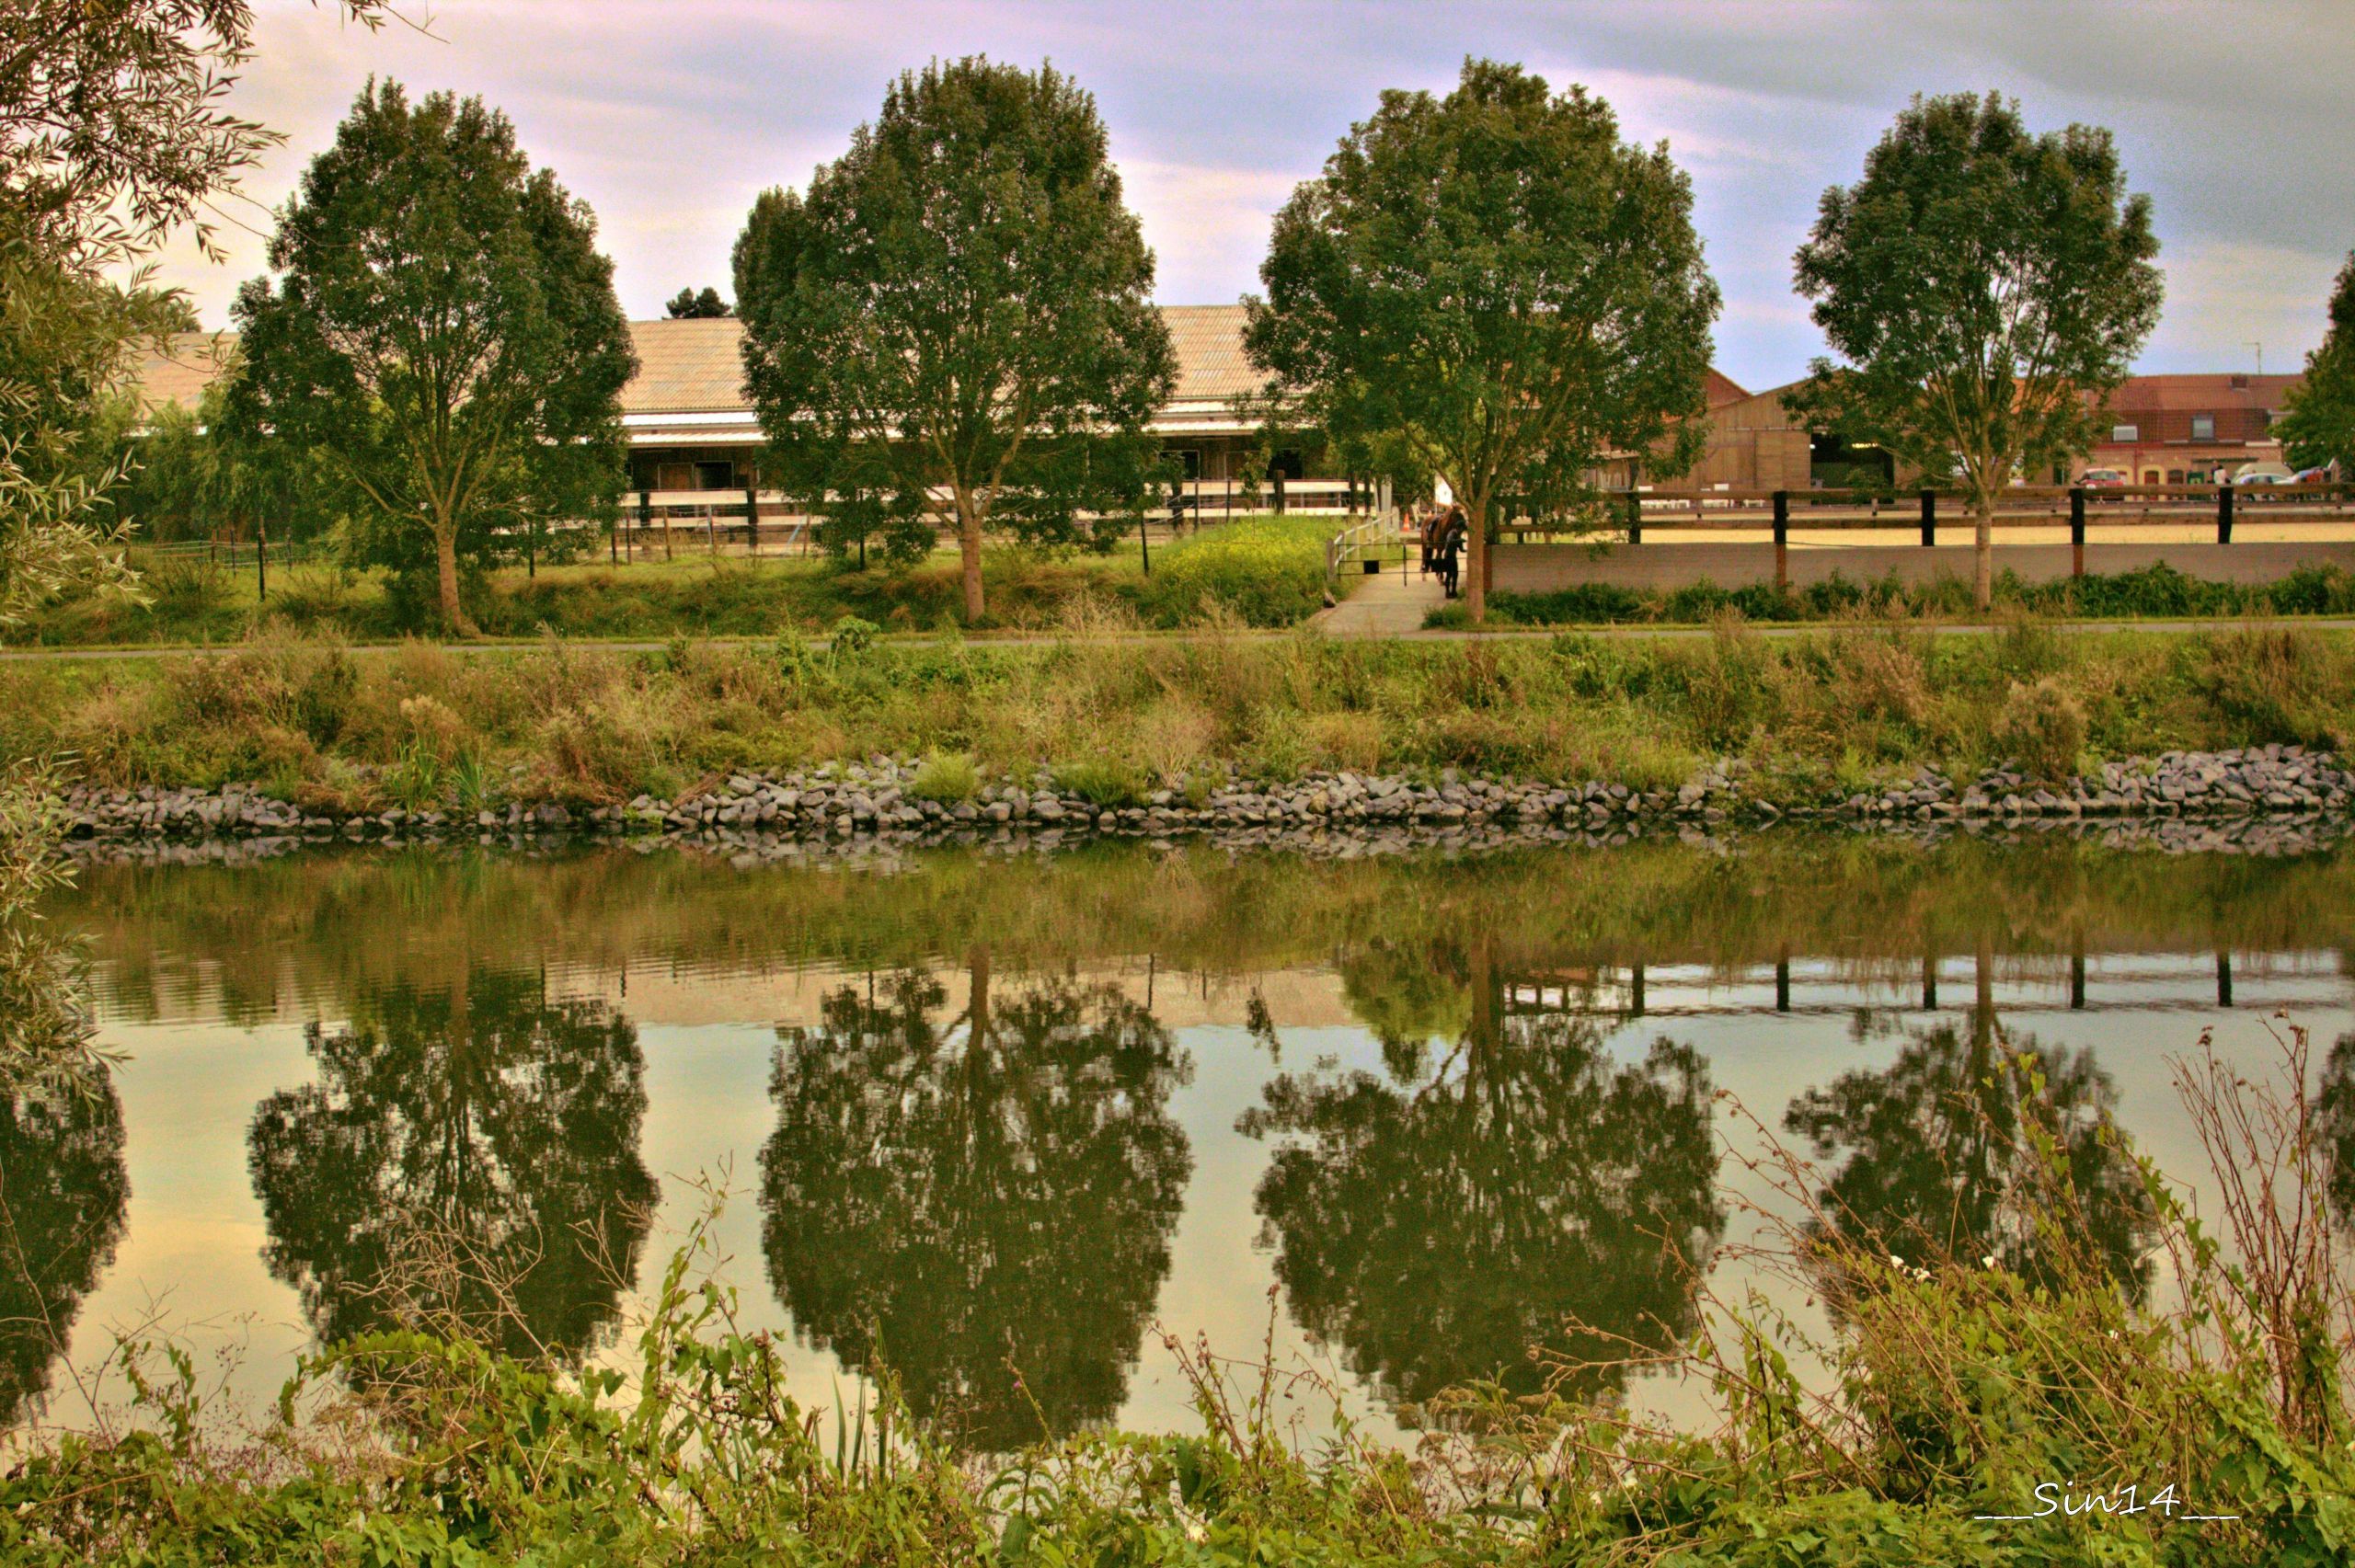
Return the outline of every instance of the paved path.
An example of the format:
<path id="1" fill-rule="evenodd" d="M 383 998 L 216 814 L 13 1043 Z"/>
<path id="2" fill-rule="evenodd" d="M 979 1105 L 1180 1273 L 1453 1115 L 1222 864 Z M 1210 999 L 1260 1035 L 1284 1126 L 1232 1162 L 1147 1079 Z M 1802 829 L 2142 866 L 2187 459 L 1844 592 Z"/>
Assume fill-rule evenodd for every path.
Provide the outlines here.
<path id="1" fill-rule="evenodd" d="M 1427 613 L 1444 601 L 1442 587 L 1437 576 L 1424 576 L 1411 569 L 1411 563 L 1384 562 L 1379 574 L 1362 578 L 1349 598 L 1312 618 L 1311 624 L 1328 635 L 1339 637 L 1394 637 L 1421 632 Z"/>

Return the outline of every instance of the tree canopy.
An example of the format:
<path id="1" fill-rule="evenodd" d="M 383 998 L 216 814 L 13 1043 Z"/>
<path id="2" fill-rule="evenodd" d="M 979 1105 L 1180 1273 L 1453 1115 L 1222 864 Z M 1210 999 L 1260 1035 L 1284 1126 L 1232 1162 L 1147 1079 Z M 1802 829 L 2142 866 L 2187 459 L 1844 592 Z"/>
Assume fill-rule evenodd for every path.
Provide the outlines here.
<path id="1" fill-rule="evenodd" d="M 2031 135 L 2016 103 L 1993 93 L 1916 98 L 1867 155 L 1861 181 L 1825 191 L 1815 226 L 1795 257 L 1796 283 L 1837 357 L 1814 361 L 1809 381 L 1787 400 L 1794 413 L 1858 441 L 1877 442 L 1932 482 L 1959 482 L 1977 515 L 1976 603 L 1985 609 L 1992 594 L 1992 514 L 1996 496 L 2016 477 L 2090 449 L 2111 393 L 2157 322 L 2164 291 L 2148 197 L 2131 193 L 2110 133 L 2083 125 Z"/>
<path id="2" fill-rule="evenodd" d="M 666 315 L 672 319 L 704 319 L 730 317 L 734 310 L 713 287 L 706 286 L 698 292 L 684 286 L 666 304 Z"/>
<path id="3" fill-rule="evenodd" d="M 228 401 L 232 421 L 319 454 L 357 524 L 379 531 L 379 558 L 432 575 L 443 624 L 471 634 L 458 589 L 460 555 L 480 558 L 502 547 L 500 532 L 609 514 L 625 479 L 619 395 L 636 366 L 609 260 L 595 250 L 593 217 L 544 169 L 531 169 L 508 120 L 478 100 L 435 93 L 413 107 L 398 84 L 370 82 L 282 212 L 269 257 L 282 280 L 254 279 L 236 298 L 243 359 Z"/>
<path id="4" fill-rule="evenodd" d="M 2339 464 L 2341 478 L 2355 478 L 2355 252 L 2351 252 L 2338 276 L 2328 307 L 2329 325 L 2323 342 L 2308 356 L 2302 383 L 2289 395 L 2284 414 L 2274 428 L 2292 463 L 2301 467 Z"/>
<path id="5" fill-rule="evenodd" d="M 960 544 L 966 620 L 984 616 L 980 551 L 994 530 L 1038 544 L 1104 543 L 1146 504 L 1160 459 L 1145 421 L 1174 384 L 1174 353 L 1150 298 L 1155 261 L 1123 195 L 1093 98 L 1050 66 L 1032 72 L 973 58 L 903 74 L 842 158 L 817 170 L 805 191 L 772 189 L 758 197 L 733 255 L 747 385 L 785 483 L 822 505 L 835 498 L 871 509 L 889 553 L 903 557 L 928 550 L 936 523 L 953 528 Z"/>
<path id="6" fill-rule="evenodd" d="M 1248 301 L 1247 352 L 1338 439 L 1394 432 L 1420 464 L 1447 483 L 1470 517 L 1469 608 L 1476 622 L 1485 612 L 1488 531 L 1511 509 L 1558 510 L 1589 495 L 1593 471 L 1616 453 L 1657 473 L 1683 472 L 1697 455 L 1718 291 L 1705 269 L 1689 181 L 1666 151 L 1623 144 L 1611 108 L 1576 85 L 1560 95 L 1518 66 L 1469 59 L 1448 97 L 1390 90 L 1279 213 L 1261 275 L 1267 297 Z"/>

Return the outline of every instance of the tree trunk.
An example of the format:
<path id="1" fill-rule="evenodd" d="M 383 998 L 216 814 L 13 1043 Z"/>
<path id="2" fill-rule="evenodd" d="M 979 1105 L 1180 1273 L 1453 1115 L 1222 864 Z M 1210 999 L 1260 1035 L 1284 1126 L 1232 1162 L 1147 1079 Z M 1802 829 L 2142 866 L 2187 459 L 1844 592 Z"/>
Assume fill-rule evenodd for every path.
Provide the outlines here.
<path id="1" fill-rule="evenodd" d="M 460 602 L 454 529 L 437 528 L 434 532 L 441 610 L 445 627 L 452 635 L 471 637 L 477 635 L 477 628 L 466 616 Z"/>
<path id="2" fill-rule="evenodd" d="M 1464 578 L 1464 592 L 1469 621 L 1476 627 L 1484 624 L 1488 569 L 1488 548 L 1486 535 L 1488 501 L 1487 496 L 1475 493 L 1465 498 L 1465 546 L 1467 557 Z"/>
<path id="3" fill-rule="evenodd" d="M 1982 613 L 1992 607 L 1992 525 L 1993 499 L 1982 492 L 1977 500 L 1974 547 L 1974 604 Z"/>
<path id="4" fill-rule="evenodd" d="M 960 490 L 957 496 L 965 620 L 968 625 L 979 625 L 984 612 L 984 604 L 982 563 L 982 520 L 980 510 L 970 497 Z"/>

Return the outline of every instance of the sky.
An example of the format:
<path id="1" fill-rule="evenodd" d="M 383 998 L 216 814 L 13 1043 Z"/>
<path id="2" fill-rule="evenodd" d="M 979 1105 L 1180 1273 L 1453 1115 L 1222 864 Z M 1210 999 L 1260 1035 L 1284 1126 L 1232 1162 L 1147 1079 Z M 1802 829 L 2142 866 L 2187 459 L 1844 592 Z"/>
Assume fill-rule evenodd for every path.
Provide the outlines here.
<path id="1" fill-rule="evenodd" d="M 1230 303 L 1256 288 L 1272 213 L 1386 87 L 1448 89 L 1468 54 L 1519 62 L 1559 87 L 1580 82 L 1613 104 L 1630 140 L 1666 143 L 1694 180 L 1696 221 L 1726 302 L 1716 333 L 1718 367 L 1752 391 L 1796 380 L 1823 344 L 1790 285 L 1790 263 L 1825 188 L 1857 178 L 1865 154 L 1913 94 L 1994 89 L 2016 97 L 2033 130 L 2086 121 L 2114 131 L 2132 188 L 2153 197 L 2167 282 L 2166 310 L 2137 368 L 2148 371 L 2295 370 L 2321 337 L 2329 283 L 2355 241 L 2355 0 L 1553 0 L 1017 3 L 1010 0 L 395 0 L 406 19 L 371 33 L 305 0 L 258 0 L 258 50 L 231 102 L 287 137 L 220 213 L 227 262 L 212 267 L 183 239 L 164 258 L 164 280 L 187 287 L 206 326 L 224 326 L 236 283 L 263 269 L 270 217 L 373 72 L 425 91 L 477 93 L 513 120 L 526 152 L 593 208 L 626 311 L 649 317 L 682 286 L 729 288 L 729 251 L 756 192 L 798 184 L 842 150 L 900 70 L 976 52 L 1028 65 L 1050 60 L 1096 96 L 1130 200 L 1158 258 L 1156 296 L 1165 303 Z"/>

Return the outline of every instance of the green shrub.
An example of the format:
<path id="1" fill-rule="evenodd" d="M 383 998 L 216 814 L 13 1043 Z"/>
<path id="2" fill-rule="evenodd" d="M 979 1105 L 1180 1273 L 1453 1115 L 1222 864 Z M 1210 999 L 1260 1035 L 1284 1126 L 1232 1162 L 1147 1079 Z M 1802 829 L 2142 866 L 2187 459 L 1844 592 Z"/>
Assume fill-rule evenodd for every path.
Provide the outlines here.
<path id="1" fill-rule="evenodd" d="M 1148 794 L 1146 782 L 1136 768 L 1123 760 L 1107 757 L 1086 760 L 1056 767 L 1054 774 L 1058 787 L 1079 795 L 1099 808 L 1120 808 L 1141 804 Z"/>
<path id="2" fill-rule="evenodd" d="M 844 615 L 834 623 L 831 631 L 833 655 L 838 663 L 856 660 L 871 647 L 881 628 L 856 615 Z"/>
<path id="3" fill-rule="evenodd" d="M 2049 676 L 2030 685 L 2014 683 L 1991 731 L 1991 739 L 1999 751 L 2016 761 L 2027 777 L 2056 784 L 2075 777 L 2085 740 L 2086 726 L 2085 712 L 2076 696 L 2059 681 Z"/>
<path id="4" fill-rule="evenodd" d="M 1325 545 L 1338 527 L 1331 518 L 1262 517 L 1211 527 L 1169 545 L 1155 558 L 1152 574 L 1138 589 L 1141 607 L 1155 624 L 1169 628 L 1194 623 L 1214 605 L 1254 627 L 1281 627 L 1298 624 L 1323 608 L 1326 589 Z"/>
<path id="5" fill-rule="evenodd" d="M 904 791 L 913 797 L 948 806 L 972 799 L 980 788 L 979 770 L 973 759 L 966 753 L 929 752 Z"/>

